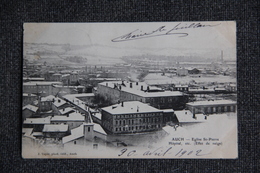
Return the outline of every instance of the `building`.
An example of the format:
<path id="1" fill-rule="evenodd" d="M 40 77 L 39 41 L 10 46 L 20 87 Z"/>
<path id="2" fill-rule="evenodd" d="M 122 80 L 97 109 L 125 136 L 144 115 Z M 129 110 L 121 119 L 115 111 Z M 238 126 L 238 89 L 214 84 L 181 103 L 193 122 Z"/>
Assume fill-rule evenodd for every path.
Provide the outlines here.
<path id="1" fill-rule="evenodd" d="M 114 134 L 131 133 L 138 133 L 152 131 L 160 130 L 162 128 L 163 124 L 163 111 L 150 106 L 141 102 L 137 101 L 130 101 L 128 102 L 124 102 L 103 108 L 101 109 L 102 111 L 102 118 L 101 116 L 102 122 L 102 127 L 109 132 Z"/>
<path id="2" fill-rule="evenodd" d="M 66 101 L 61 98 L 57 97 L 54 97 L 52 100 L 52 109 L 53 113 L 58 114 L 59 114 L 60 111 L 58 110 L 64 109 L 70 107 L 70 104 Z"/>
<path id="3" fill-rule="evenodd" d="M 67 124 L 70 130 L 78 127 L 83 124 L 84 121 L 85 123 L 85 116 L 84 116 L 79 113 L 73 112 L 75 113 L 68 114 L 67 116 L 61 115 L 56 115 L 52 117 L 50 121 L 52 125 L 53 124 Z"/>
<path id="4" fill-rule="evenodd" d="M 210 100 L 208 101 L 202 101 L 190 102 L 186 104 L 187 109 L 188 109 L 194 114 L 202 113 L 205 114 L 213 114 L 217 113 L 232 112 L 236 112 L 236 107 L 237 103 L 235 101 L 229 100 Z"/>
<path id="5" fill-rule="evenodd" d="M 199 123 L 206 122 L 207 118 L 207 115 L 199 114 L 193 114 L 191 111 L 187 110 L 182 110 L 180 111 L 176 111 L 174 112 L 177 118 L 178 122 L 178 124 L 182 125 L 183 124 L 190 124 Z"/>
<path id="6" fill-rule="evenodd" d="M 163 125 L 166 125 L 168 123 L 173 123 L 171 122 L 175 123 L 179 121 L 178 120 L 175 114 L 175 111 L 172 109 L 164 109 L 162 110 L 163 112 Z"/>
<path id="7" fill-rule="evenodd" d="M 98 84 L 97 89 L 97 95 L 101 96 L 107 100 L 107 101 L 112 103 L 113 104 L 117 103 L 119 101 L 139 101 L 145 103 L 149 103 L 149 105 L 155 107 L 159 109 L 183 109 L 188 101 L 188 95 L 185 94 L 179 91 L 166 91 L 160 88 L 156 87 L 148 86 L 146 83 L 142 82 L 137 82 L 133 83 L 131 82 L 118 81 L 114 82 L 103 82 Z"/>
<path id="8" fill-rule="evenodd" d="M 107 138 L 107 134 L 99 124 L 91 123 L 84 123 L 78 127 L 71 130 L 71 134 L 62 138 L 62 143 L 64 146 L 65 147 L 74 147 L 77 145 L 88 145 L 92 144 L 93 146 L 93 148 L 97 148 L 99 144 L 106 143 Z"/>
<path id="9" fill-rule="evenodd" d="M 48 124 L 44 125 L 44 127 L 42 131 L 44 137 L 46 138 L 50 138 L 61 139 L 65 136 L 68 136 L 70 133 L 69 129 L 67 124 L 57 124 L 59 125 L 53 124 Z"/>
<path id="10" fill-rule="evenodd" d="M 33 131 L 36 132 L 42 132 L 42 131 L 44 127 L 44 125 L 49 124 L 50 124 L 50 118 L 52 117 L 48 116 L 50 117 L 40 118 L 26 118 L 23 123 L 23 128 L 33 128 Z"/>
<path id="11" fill-rule="evenodd" d="M 225 85 L 226 90 L 230 92 L 236 92 L 237 91 L 237 87 L 236 84 L 230 84 L 226 86 Z"/>
<path id="12" fill-rule="evenodd" d="M 30 118 L 34 116 L 34 114 L 35 116 L 38 110 L 38 107 L 28 104 L 29 105 L 24 106 L 22 109 L 23 120 L 27 119 L 25 118 Z"/>
<path id="13" fill-rule="evenodd" d="M 182 68 L 177 68 L 176 74 L 180 76 L 184 76 L 188 75 L 188 69 Z"/>
<path id="14" fill-rule="evenodd" d="M 56 97 L 52 95 L 48 95 L 50 96 L 42 97 L 39 99 L 38 107 L 39 105 L 39 111 L 42 112 L 52 111 L 52 104 L 55 98 Z"/>
<path id="15" fill-rule="evenodd" d="M 23 93 L 23 105 L 33 104 L 34 101 L 37 100 L 37 95 L 29 93 L 30 94 L 26 93 Z"/>
<path id="16" fill-rule="evenodd" d="M 87 104 L 92 104 L 95 97 L 94 93 L 81 93 L 79 94 L 72 94 L 64 95 L 63 98 L 66 99 L 71 100 L 75 98 L 76 98 L 86 103 Z"/>
<path id="17" fill-rule="evenodd" d="M 62 85 L 62 83 L 61 82 L 53 81 L 36 81 L 32 82 L 24 82 L 23 85 L 23 93 L 33 94 L 41 96 L 47 96 L 53 93 L 53 91 L 52 86 L 56 84 L 57 85 Z"/>
<path id="18" fill-rule="evenodd" d="M 189 88 L 189 86 L 187 85 L 176 85 L 172 88 L 176 91 L 187 92 L 188 92 Z"/>

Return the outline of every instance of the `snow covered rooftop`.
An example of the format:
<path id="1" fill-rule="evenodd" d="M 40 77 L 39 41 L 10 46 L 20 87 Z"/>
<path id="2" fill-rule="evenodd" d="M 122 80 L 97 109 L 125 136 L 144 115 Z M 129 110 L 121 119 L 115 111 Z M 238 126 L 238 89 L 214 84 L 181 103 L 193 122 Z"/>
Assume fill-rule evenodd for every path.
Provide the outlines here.
<path id="1" fill-rule="evenodd" d="M 76 110 L 70 107 L 66 107 L 68 108 L 60 109 L 59 111 L 62 115 L 66 114 L 70 112 L 76 112 Z"/>
<path id="2" fill-rule="evenodd" d="M 131 101 L 127 102 L 123 102 L 123 106 L 122 107 L 122 103 L 118 104 L 117 104 L 103 108 L 101 109 L 103 110 L 110 113 L 111 114 L 123 114 L 140 113 L 157 112 L 162 112 L 162 110 L 157 109 L 153 107 L 138 101 Z"/>
<path id="3" fill-rule="evenodd" d="M 23 96 L 26 97 L 31 96 L 32 97 L 36 97 L 36 95 L 34 94 L 23 93 Z"/>
<path id="4" fill-rule="evenodd" d="M 41 118 L 27 118 L 24 120 L 24 124 L 50 124 L 50 115 L 49 117 Z"/>
<path id="5" fill-rule="evenodd" d="M 94 125 L 94 130 L 93 128 L 94 132 L 97 132 L 102 134 L 105 135 L 107 135 L 107 134 L 99 124 L 93 123 Z"/>
<path id="6" fill-rule="evenodd" d="M 114 88 L 115 85 L 120 88 L 121 86 L 121 91 L 123 91 L 137 95 L 143 97 L 162 97 L 179 96 L 183 96 L 183 93 L 178 91 L 162 91 L 162 89 L 161 88 L 153 87 L 149 86 L 150 90 L 158 90 L 158 92 L 147 92 L 147 88 L 148 86 L 146 83 L 142 82 L 138 82 L 138 84 L 134 82 L 132 83 L 132 87 L 130 87 L 130 82 L 124 82 L 124 84 L 122 84 L 122 81 L 114 81 L 112 82 L 105 82 L 99 83 L 99 85 L 108 86 L 106 87 Z M 143 86 L 143 90 L 141 90 L 141 86 Z"/>
<path id="7" fill-rule="evenodd" d="M 73 140 L 80 138 L 84 136 L 84 126 L 82 123 L 82 125 L 78 127 L 71 130 L 71 134 L 62 138 L 62 143 L 64 144 Z"/>
<path id="8" fill-rule="evenodd" d="M 52 95 L 48 95 L 50 96 L 42 97 L 41 96 L 41 101 L 54 101 L 52 100 L 56 97 Z"/>
<path id="9" fill-rule="evenodd" d="M 29 104 L 25 106 L 21 109 L 23 110 L 28 109 L 34 112 L 36 112 L 38 109 L 38 107 L 37 107 Z"/>
<path id="10" fill-rule="evenodd" d="M 215 101 L 209 100 L 211 101 L 199 101 L 186 103 L 186 105 L 191 106 L 202 106 L 206 105 L 205 106 L 211 105 L 215 106 L 213 105 L 231 105 L 229 104 L 235 105 L 236 103 L 235 101 L 229 100 L 213 100 Z"/>
<path id="11" fill-rule="evenodd" d="M 206 115 L 200 114 L 196 114 L 195 117 L 196 115 L 196 119 L 193 118 L 193 114 L 188 110 L 183 110 L 181 111 L 175 111 L 175 114 L 177 118 L 180 123 L 187 123 L 200 122 L 204 122 L 206 121 L 205 116 Z"/>
<path id="12" fill-rule="evenodd" d="M 62 82 L 52 81 L 35 81 L 31 82 L 24 82 L 23 85 L 26 86 L 41 85 L 51 85 L 55 84 L 62 85 Z"/>
<path id="13" fill-rule="evenodd" d="M 43 132 L 64 132 L 68 131 L 68 125 L 66 124 L 67 125 L 63 124 L 56 125 L 54 124 L 50 124 L 48 125 L 44 125 Z"/>
<path id="14" fill-rule="evenodd" d="M 75 113 L 75 112 L 73 113 L 68 116 L 59 116 L 57 115 L 51 118 L 51 121 L 67 121 L 65 122 L 70 121 L 82 121 L 82 123 L 85 119 L 85 117 L 79 113 Z"/>

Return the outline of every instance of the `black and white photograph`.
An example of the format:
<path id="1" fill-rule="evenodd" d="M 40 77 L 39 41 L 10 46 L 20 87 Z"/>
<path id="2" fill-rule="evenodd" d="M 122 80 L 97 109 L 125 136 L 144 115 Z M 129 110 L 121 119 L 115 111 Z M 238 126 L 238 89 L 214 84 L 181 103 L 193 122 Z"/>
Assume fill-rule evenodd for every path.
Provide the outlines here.
<path id="1" fill-rule="evenodd" d="M 185 158 L 200 159 L 234 159 L 238 157 L 237 130 L 237 66 L 236 43 L 236 21 L 194 21 L 192 22 L 147 22 L 125 23 L 24 23 L 23 47 L 22 122 L 22 137 L 22 158 L 104 158 L 128 159 L 143 158 L 156 159 L 160 158 L 171 159 L 181 159 Z"/>

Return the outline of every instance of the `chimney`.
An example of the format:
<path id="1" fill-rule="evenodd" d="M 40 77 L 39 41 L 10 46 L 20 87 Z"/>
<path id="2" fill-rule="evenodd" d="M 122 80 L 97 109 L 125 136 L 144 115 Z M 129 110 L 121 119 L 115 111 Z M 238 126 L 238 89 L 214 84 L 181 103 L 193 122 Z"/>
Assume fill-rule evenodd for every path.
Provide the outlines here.
<path id="1" fill-rule="evenodd" d="M 141 84 L 141 91 L 143 91 L 143 86 Z"/>
<path id="2" fill-rule="evenodd" d="M 124 102 L 122 100 L 121 106 L 124 107 Z"/>
<path id="3" fill-rule="evenodd" d="M 193 113 L 193 118 L 196 119 L 197 119 L 195 115 L 195 113 Z"/>
<path id="4" fill-rule="evenodd" d="M 69 116 L 69 114 L 65 114 L 67 115 L 68 118 Z"/>
<path id="5" fill-rule="evenodd" d="M 63 108 L 63 111 L 65 111 L 65 108 Z"/>
<path id="6" fill-rule="evenodd" d="M 139 107 L 137 105 L 137 112 L 139 112 Z"/>
<path id="7" fill-rule="evenodd" d="M 60 103 L 60 99 L 58 99 L 58 103 Z"/>
<path id="8" fill-rule="evenodd" d="M 130 88 L 132 88 L 132 83 L 130 83 Z"/>
<path id="9" fill-rule="evenodd" d="M 136 85 L 138 85 L 138 82 L 136 82 Z"/>
<path id="10" fill-rule="evenodd" d="M 149 91 L 150 90 L 148 85 L 147 87 L 147 91 Z"/>

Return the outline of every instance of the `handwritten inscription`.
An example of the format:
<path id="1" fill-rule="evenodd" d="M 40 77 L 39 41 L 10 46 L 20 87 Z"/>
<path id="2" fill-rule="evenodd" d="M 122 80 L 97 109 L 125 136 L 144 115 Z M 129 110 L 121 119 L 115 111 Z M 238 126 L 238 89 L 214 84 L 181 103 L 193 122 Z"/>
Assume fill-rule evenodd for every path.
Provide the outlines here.
<path id="1" fill-rule="evenodd" d="M 123 35 L 115 38 L 110 41 L 115 42 L 129 41 L 133 40 L 140 39 L 152 37 L 162 36 L 171 35 L 177 35 L 180 37 L 185 37 L 189 35 L 188 32 L 177 32 L 175 31 L 180 31 L 190 29 L 202 28 L 209 27 L 214 27 L 221 24 L 209 25 L 202 24 L 198 22 L 199 23 L 193 23 L 189 24 L 185 23 L 179 23 L 173 27 L 161 26 L 153 30 L 148 31 L 144 31 L 140 29 L 137 29 L 133 31 Z"/>
<path id="2" fill-rule="evenodd" d="M 209 154 L 207 153 L 203 153 L 203 151 L 201 149 L 197 150 L 189 150 L 181 149 L 177 151 L 172 151 L 173 149 L 173 147 L 160 147 L 152 150 L 148 150 L 144 152 L 138 152 L 138 151 L 134 149 L 135 150 L 128 150 L 127 148 L 123 148 L 118 155 L 119 157 L 123 156 L 125 157 L 129 157 L 133 156 L 134 157 L 139 155 L 142 156 L 143 156 L 162 157 L 168 155 L 172 155 L 176 157 L 181 157 L 186 155 L 187 156 L 203 156 Z"/>

